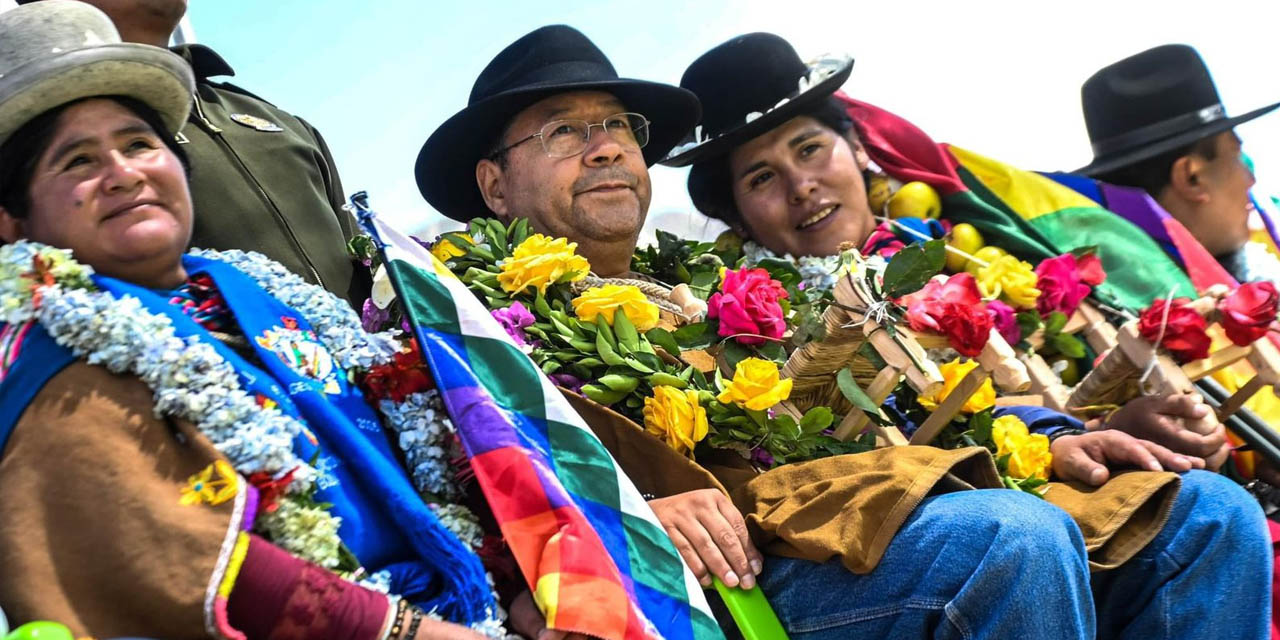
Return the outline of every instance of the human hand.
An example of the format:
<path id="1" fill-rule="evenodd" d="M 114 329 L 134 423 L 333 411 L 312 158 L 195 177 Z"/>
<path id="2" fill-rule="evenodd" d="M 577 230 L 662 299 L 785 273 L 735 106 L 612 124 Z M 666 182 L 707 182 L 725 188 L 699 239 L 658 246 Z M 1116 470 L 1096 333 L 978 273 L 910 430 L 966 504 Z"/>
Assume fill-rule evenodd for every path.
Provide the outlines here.
<path id="1" fill-rule="evenodd" d="M 1216 470 L 1225 460 L 1231 448 L 1226 439 L 1225 429 L 1218 421 L 1214 413 L 1199 394 L 1169 394 L 1157 396 L 1144 396 L 1131 400 L 1113 414 L 1103 428 L 1119 430 L 1139 438 L 1164 446 L 1177 453 L 1204 458 L 1209 469 Z"/>
<path id="2" fill-rule="evenodd" d="M 423 617 L 411 640 L 486 640 L 485 636 L 460 625 Z"/>
<path id="3" fill-rule="evenodd" d="M 1055 439 L 1051 445 L 1053 473 L 1059 480 L 1077 480 L 1093 486 L 1100 486 L 1109 479 L 1111 469 L 1129 466 L 1152 471 L 1168 470 L 1178 472 L 1184 472 L 1193 468 L 1205 468 L 1204 459 L 1175 453 L 1167 448 L 1149 441 L 1139 439 L 1121 431 L 1108 429 L 1079 435 L 1063 436 Z"/>
<path id="4" fill-rule="evenodd" d="M 545 618 L 534 602 L 531 592 L 526 590 L 518 596 L 511 605 L 508 620 L 510 627 L 522 636 L 531 640 L 587 640 L 587 636 L 581 634 L 550 629 L 545 626 Z"/>
<path id="5" fill-rule="evenodd" d="M 711 585 L 711 576 L 716 575 L 726 586 L 750 589 L 756 585 L 755 577 L 763 569 L 763 558 L 751 543 L 745 522 L 737 509 L 723 493 L 715 489 L 704 489 L 648 501 L 650 505 L 680 554 L 704 588 Z"/>

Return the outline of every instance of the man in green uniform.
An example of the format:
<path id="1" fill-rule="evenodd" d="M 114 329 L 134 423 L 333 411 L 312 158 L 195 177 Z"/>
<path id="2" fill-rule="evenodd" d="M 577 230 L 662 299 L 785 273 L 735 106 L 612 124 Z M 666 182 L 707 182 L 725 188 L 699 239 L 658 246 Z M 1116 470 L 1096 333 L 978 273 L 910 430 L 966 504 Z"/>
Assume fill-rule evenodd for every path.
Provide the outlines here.
<path id="1" fill-rule="evenodd" d="M 193 67 L 197 88 L 193 110 L 177 138 L 191 160 L 190 187 L 196 214 L 191 244 L 201 248 L 259 251 L 358 307 L 368 296 L 367 269 L 356 269 L 345 248 L 356 227 L 354 219 L 342 209 L 345 197 L 333 159 L 319 132 L 305 121 L 282 110 L 240 87 L 210 78 L 235 75 L 231 67 L 209 47 L 195 43 L 172 48 Z M 107 13 L 125 41 L 164 47 L 187 9 L 187 0 L 82 0 Z M 18 0 L 20 5 L 37 0 Z"/>

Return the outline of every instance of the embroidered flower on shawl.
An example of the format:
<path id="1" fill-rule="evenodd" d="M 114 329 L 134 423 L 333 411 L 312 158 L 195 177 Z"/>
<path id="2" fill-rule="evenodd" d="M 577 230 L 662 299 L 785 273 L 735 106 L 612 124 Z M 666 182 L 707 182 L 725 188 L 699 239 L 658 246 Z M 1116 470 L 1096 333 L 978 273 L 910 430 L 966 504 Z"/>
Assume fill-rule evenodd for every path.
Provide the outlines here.
<path id="1" fill-rule="evenodd" d="M 217 460 L 201 471 L 191 476 L 186 486 L 182 488 L 179 504 L 186 506 L 195 505 L 204 503 L 212 506 L 216 506 L 234 498 L 237 494 L 239 483 L 239 477 L 230 464 L 222 460 Z"/>

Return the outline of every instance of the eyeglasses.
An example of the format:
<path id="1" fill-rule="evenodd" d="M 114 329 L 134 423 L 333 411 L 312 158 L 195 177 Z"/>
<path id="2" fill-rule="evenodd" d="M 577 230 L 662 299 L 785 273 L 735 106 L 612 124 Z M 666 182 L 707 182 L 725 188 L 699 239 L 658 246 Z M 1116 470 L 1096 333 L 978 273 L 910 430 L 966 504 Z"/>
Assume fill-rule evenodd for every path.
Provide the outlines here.
<path id="1" fill-rule="evenodd" d="M 592 123 L 582 120 L 558 120 L 547 123 L 538 132 L 493 152 L 489 157 L 495 159 L 501 156 L 511 149 L 535 138 L 539 138 L 547 156 L 553 158 L 561 158 L 570 157 L 581 153 L 588 147 L 592 127 L 599 127 L 608 133 L 617 143 L 642 149 L 647 143 L 649 138 L 648 126 L 650 122 L 643 116 L 637 113 L 619 113 L 606 118 L 600 123 Z"/>

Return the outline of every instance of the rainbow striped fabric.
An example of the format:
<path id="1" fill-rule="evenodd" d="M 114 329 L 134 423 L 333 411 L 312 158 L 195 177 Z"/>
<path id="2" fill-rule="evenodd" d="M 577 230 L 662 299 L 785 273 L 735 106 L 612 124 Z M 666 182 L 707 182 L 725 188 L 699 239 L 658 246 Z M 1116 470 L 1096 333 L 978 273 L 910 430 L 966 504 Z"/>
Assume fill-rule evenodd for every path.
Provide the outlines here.
<path id="1" fill-rule="evenodd" d="M 1172 286 L 1179 296 L 1195 297 L 1195 290 L 1180 266 L 1140 227 L 1106 209 L 1097 201 L 1040 174 L 1018 169 L 953 145 L 940 144 L 905 119 L 873 105 L 836 94 L 849 105 L 849 114 L 859 123 L 864 145 L 871 158 L 889 175 L 903 181 L 920 180 L 933 186 L 943 198 L 943 214 L 953 222 L 969 222 L 980 230 L 988 244 L 999 246 L 1022 259 L 1035 262 L 1079 248 L 1097 247 L 1108 279 L 1095 290 L 1095 296 L 1112 306 L 1143 309 L 1155 298 L 1166 296 Z"/>
<path id="2" fill-rule="evenodd" d="M 413 240 L 389 227 L 354 198 L 362 223 L 380 246 L 382 257 L 487 500 L 550 628 L 613 640 L 649 638 L 686 639 L 723 638 L 698 585 L 641 495 L 576 412 L 525 354 L 518 349 L 490 313 L 450 271 Z"/>

